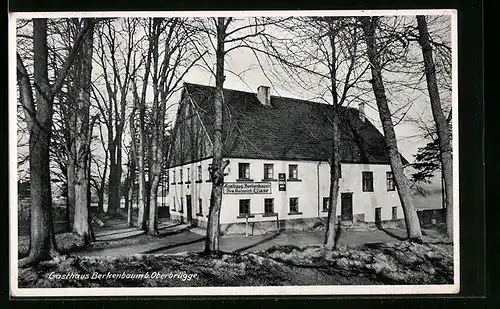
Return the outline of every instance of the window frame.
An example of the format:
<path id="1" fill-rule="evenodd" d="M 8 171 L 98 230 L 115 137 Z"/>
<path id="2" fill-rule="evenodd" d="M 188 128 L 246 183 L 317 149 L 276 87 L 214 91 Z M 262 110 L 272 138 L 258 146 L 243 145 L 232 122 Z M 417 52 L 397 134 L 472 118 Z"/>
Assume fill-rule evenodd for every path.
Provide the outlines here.
<path id="1" fill-rule="evenodd" d="M 300 214 L 299 207 L 299 198 L 297 197 L 290 197 L 289 200 L 289 214 Z M 295 201 L 295 210 L 292 210 L 292 200 Z"/>
<path id="2" fill-rule="evenodd" d="M 365 192 L 374 192 L 373 175 L 373 171 L 363 171 L 362 174 L 362 191 Z M 365 175 L 370 176 L 365 178 Z M 371 186 L 366 185 L 369 183 L 370 185 Z M 367 181 L 368 181 L 370 182 L 366 182 Z"/>
<path id="3" fill-rule="evenodd" d="M 392 207 L 391 216 L 392 220 L 397 220 L 398 218 L 397 213 L 398 213 L 397 209 L 398 211 L 398 206 L 394 206 Z"/>
<path id="4" fill-rule="evenodd" d="M 196 213 L 202 216 L 203 214 L 203 206 L 202 199 L 200 198 L 198 198 L 198 213 Z"/>
<path id="5" fill-rule="evenodd" d="M 387 173 L 386 171 L 386 187 L 388 192 L 390 191 L 394 191 L 396 190 L 395 181 L 394 175 L 392 171 L 388 171 Z"/>
<path id="6" fill-rule="evenodd" d="M 330 207 L 329 206 L 330 202 L 329 204 L 329 197 L 323 197 L 322 211 L 324 212 L 328 212 Z M 327 207 L 325 210 L 325 203 L 326 202 Z"/>
<path id="7" fill-rule="evenodd" d="M 273 180 L 274 178 L 274 164 L 266 163 L 264 163 L 264 175 L 263 179 L 266 180 Z M 270 175 L 268 175 L 269 170 L 271 171 Z"/>
<path id="8" fill-rule="evenodd" d="M 275 213 L 274 208 L 274 198 L 264 198 L 264 214 L 273 214 Z M 265 203 L 269 201 L 271 202 L 271 211 L 267 211 L 266 207 L 269 206 L 269 205 Z"/>
<path id="9" fill-rule="evenodd" d="M 288 180 L 297 180 L 299 179 L 298 174 L 298 164 L 289 164 L 288 167 Z M 295 171 L 295 177 L 294 177 L 293 173 L 294 175 L 293 171 Z"/>
<path id="10" fill-rule="evenodd" d="M 238 180 L 249 180 L 251 179 L 250 174 L 250 163 L 243 162 L 239 162 L 238 165 Z M 244 167 L 243 172 L 243 176 L 242 173 L 242 167 Z M 247 174 L 248 171 L 248 176 Z"/>
<path id="11" fill-rule="evenodd" d="M 250 199 L 239 199 L 239 203 L 238 201 L 239 206 L 238 211 L 238 215 L 239 217 L 243 217 L 250 216 L 251 212 L 250 211 Z M 244 213 L 241 212 L 242 208 L 242 202 L 248 202 L 247 209 L 247 211 L 248 212 Z"/>
<path id="12" fill-rule="evenodd" d="M 180 199 L 180 207 L 178 211 L 179 213 L 183 213 L 184 207 L 184 199 L 182 196 Z"/>
<path id="13" fill-rule="evenodd" d="M 202 167 L 203 166 L 199 165 L 197 167 L 197 181 L 201 182 L 202 180 Z"/>

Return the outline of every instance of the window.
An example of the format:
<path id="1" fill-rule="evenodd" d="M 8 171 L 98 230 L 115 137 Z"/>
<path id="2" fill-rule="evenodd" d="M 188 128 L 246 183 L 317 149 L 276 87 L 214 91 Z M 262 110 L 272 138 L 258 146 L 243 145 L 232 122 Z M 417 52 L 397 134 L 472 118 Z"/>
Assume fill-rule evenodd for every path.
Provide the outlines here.
<path id="1" fill-rule="evenodd" d="M 392 207 L 392 220 L 396 220 L 397 218 L 397 205 L 396 207 Z"/>
<path id="2" fill-rule="evenodd" d="M 185 199 L 181 198 L 180 201 L 180 205 L 179 212 L 183 212 L 183 200 Z"/>
<path id="3" fill-rule="evenodd" d="M 239 179 L 250 179 L 250 164 L 248 163 L 239 163 Z"/>
<path id="4" fill-rule="evenodd" d="M 392 172 L 386 172 L 386 177 L 387 191 L 395 191 L 395 187 L 394 176 Z"/>
<path id="5" fill-rule="evenodd" d="M 323 206 L 322 211 L 327 212 L 329 209 L 329 197 L 324 197 L 323 200 Z"/>
<path id="6" fill-rule="evenodd" d="M 198 181 L 202 181 L 202 169 L 201 165 L 197 167 Z"/>
<path id="7" fill-rule="evenodd" d="M 172 184 L 175 184 L 176 179 L 175 175 L 175 171 L 172 171 Z"/>
<path id="8" fill-rule="evenodd" d="M 210 182 L 212 180 L 211 175 L 212 168 L 212 164 L 209 164 L 208 167 L 208 180 L 206 180 Z"/>
<path id="9" fill-rule="evenodd" d="M 362 180 L 363 192 L 373 192 L 373 172 L 362 172 Z"/>
<path id="10" fill-rule="evenodd" d="M 274 213 L 274 199 L 272 198 L 268 198 L 264 199 L 264 212 L 268 214 L 270 213 Z"/>
<path id="11" fill-rule="evenodd" d="M 298 179 L 298 165 L 289 165 L 289 179 Z"/>
<path id="12" fill-rule="evenodd" d="M 203 213 L 202 204 L 202 200 L 200 197 L 198 200 L 198 214 L 202 214 Z"/>
<path id="13" fill-rule="evenodd" d="M 264 179 L 274 179 L 274 171 L 273 164 L 264 164 Z"/>
<path id="14" fill-rule="evenodd" d="M 183 181 L 183 171 L 181 168 L 179 172 L 180 174 L 180 183 L 184 182 Z"/>
<path id="15" fill-rule="evenodd" d="M 240 216 L 249 215 L 250 213 L 250 199 L 242 199 L 240 200 L 239 201 L 239 210 Z"/>
<path id="16" fill-rule="evenodd" d="M 187 178 L 187 182 L 190 182 L 190 167 L 187 167 L 186 178 Z"/>
<path id="17" fill-rule="evenodd" d="M 298 199 L 297 197 L 293 197 L 289 199 L 290 203 L 289 206 L 290 208 L 290 213 L 298 213 Z"/>
<path id="18" fill-rule="evenodd" d="M 173 210 L 176 211 L 176 201 L 174 197 L 173 202 Z"/>

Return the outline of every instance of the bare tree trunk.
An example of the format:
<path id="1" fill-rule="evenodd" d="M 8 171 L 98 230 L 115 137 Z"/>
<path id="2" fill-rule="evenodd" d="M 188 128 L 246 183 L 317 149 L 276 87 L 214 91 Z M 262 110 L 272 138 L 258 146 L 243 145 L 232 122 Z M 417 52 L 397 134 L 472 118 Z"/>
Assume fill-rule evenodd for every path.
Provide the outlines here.
<path id="1" fill-rule="evenodd" d="M 334 249 L 336 245 L 337 219 L 337 208 L 339 187 L 340 169 L 340 136 L 339 127 L 340 117 L 339 102 L 337 90 L 337 60 L 335 40 L 336 36 L 336 30 L 333 29 L 333 19 L 330 19 L 329 30 L 328 36 L 331 49 L 331 61 L 329 70 L 330 74 L 331 91 L 333 100 L 333 112 L 331 124 L 332 126 L 332 151 L 330 161 L 330 172 L 329 207 L 328 216 L 324 242 L 327 249 Z"/>
<path id="2" fill-rule="evenodd" d="M 225 78 L 224 73 L 225 42 L 226 33 L 225 18 L 219 17 L 217 20 L 217 38 L 216 61 L 216 88 L 214 98 L 215 119 L 214 128 L 213 151 L 212 168 L 210 172 L 212 183 L 212 187 L 209 214 L 207 226 L 207 234 L 205 246 L 205 253 L 212 253 L 219 252 L 220 230 L 219 224 L 222 199 L 222 190 L 224 179 L 224 170 L 229 161 L 223 162 L 223 143 L 222 139 L 223 123 L 223 104 L 224 100 L 223 91 L 223 87 Z"/>
<path id="3" fill-rule="evenodd" d="M 411 196 L 407 178 L 404 174 L 401 160 L 401 156 L 398 150 L 397 141 L 387 100 L 384 86 L 382 78 L 382 70 L 376 48 L 376 43 L 375 30 L 377 26 L 378 17 L 360 17 L 367 47 L 367 52 L 369 60 L 371 64 L 372 81 L 372 85 L 385 137 L 385 141 L 389 156 L 391 168 L 394 175 L 396 185 L 405 217 L 407 232 L 410 240 L 420 242 L 422 236 L 419 219 L 415 210 Z"/>
<path id="4" fill-rule="evenodd" d="M 111 216 L 116 216 L 118 211 L 119 203 L 120 182 L 121 176 L 121 162 L 117 160 L 116 144 L 112 143 L 115 145 L 110 146 L 110 171 L 109 175 L 108 196 L 108 206 L 107 213 Z"/>
<path id="5" fill-rule="evenodd" d="M 432 47 L 430 41 L 427 24 L 425 16 L 417 16 L 418 29 L 419 33 L 419 42 L 422 49 L 427 83 L 433 117 L 436 125 L 439 144 L 441 164 L 442 168 L 442 176 L 444 181 L 446 210 L 447 232 L 449 238 L 453 240 L 453 171 L 452 148 L 450 137 L 450 132 L 447 120 L 443 112 L 437 82 L 435 68 L 432 52 Z"/>
<path id="6" fill-rule="evenodd" d="M 18 60 L 18 79 L 20 86 L 21 98 L 26 109 L 28 128 L 30 133 L 29 140 L 30 190 L 31 204 L 31 221 L 30 248 L 28 257 L 19 261 L 20 268 L 49 258 L 58 254 L 54 234 L 52 214 L 52 203 L 49 158 L 49 152 L 52 129 L 52 103 L 47 96 L 50 92 L 48 81 L 47 63 L 48 59 L 47 34 L 47 19 L 33 19 L 34 69 L 34 79 L 36 86 L 36 111 L 31 86 L 27 72 L 19 57 Z"/>
<path id="7" fill-rule="evenodd" d="M 74 219 L 75 205 L 75 161 L 73 155 L 74 152 L 68 154 L 67 171 L 67 221 L 68 219 L 67 228 L 71 232 Z M 72 145 L 75 144 L 73 140 Z M 74 148 L 73 145 L 69 147 Z"/>
<path id="8" fill-rule="evenodd" d="M 157 228 L 157 195 L 161 169 L 160 156 L 158 144 L 159 142 L 159 134 L 163 126 L 159 123 L 158 124 L 160 130 L 156 129 L 152 139 L 152 157 L 151 168 L 150 168 L 152 177 L 150 178 L 149 203 L 149 216 L 148 233 L 149 235 L 158 236 L 159 234 Z M 164 121 L 163 119 L 158 119 L 158 123 Z"/>
<path id="9" fill-rule="evenodd" d="M 138 162 L 139 189 L 138 205 L 138 209 L 137 228 L 143 230 L 147 229 L 146 203 L 145 202 L 147 193 L 146 192 L 145 169 L 145 127 L 145 108 L 144 102 L 135 101 L 140 104 L 139 109 L 139 147 L 137 156 Z M 134 80 L 132 84 L 135 93 L 137 93 L 136 85 Z M 135 96 L 137 100 L 139 96 Z"/>
<path id="10" fill-rule="evenodd" d="M 325 234 L 325 244 L 327 249 L 333 249 L 336 245 L 336 238 L 337 208 L 339 188 L 340 168 L 340 139 L 339 124 L 340 118 L 337 104 L 335 102 L 333 106 L 332 133 L 332 138 L 333 142 L 332 149 L 332 153 L 330 163 L 330 177 L 329 200 L 329 207 L 327 224 Z"/>
<path id="11" fill-rule="evenodd" d="M 89 207 L 90 203 L 88 195 L 89 185 L 89 181 L 88 172 L 90 168 L 89 163 L 89 148 L 91 136 L 89 119 L 90 107 L 90 101 L 92 62 L 93 38 L 93 19 L 85 19 L 83 24 L 92 24 L 88 33 L 83 42 L 81 53 L 79 58 L 78 77 L 77 83 L 79 86 L 79 94 L 77 102 L 75 140 L 76 149 L 75 172 L 75 213 L 73 231 L 82 237 L 85 244 L 88 244 L 92 239 L 92 234 L 89 222 Z"/>

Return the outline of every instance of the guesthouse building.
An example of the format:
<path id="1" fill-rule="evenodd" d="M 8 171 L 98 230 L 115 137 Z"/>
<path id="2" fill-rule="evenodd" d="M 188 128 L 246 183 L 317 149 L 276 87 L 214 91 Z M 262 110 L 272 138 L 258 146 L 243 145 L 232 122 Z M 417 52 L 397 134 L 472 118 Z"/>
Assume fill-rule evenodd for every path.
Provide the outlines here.
<path id="1" fill-rule="evenodd" d="M 220 228 L 223 233 L 242 233 L 251 225 L 251 233 L 256 234 L 279 228 L 310 228 L 324 222 L 328 214 L 328 204 L 330 168 L 328 161 L 332 148 L 331 127 L 332 109 L 330 105 L 270 95 L 269 87 L 260 86 L 255 93 L 224 89 L 223 138 L 224 160 L 230 160 L 225 172 L 220 220 Z M 339 111 L 341 136 L 340 150 L 341 162 L 341 173 L 337 215 L 343 224 L 371 223 L 402 219 L 403 215 L 383 136 L 364 114 L 364 108 L 361 104 L 358 108 L 341 107 Z M 214 125 L 213 87 L 186 83 L 183 88 L 167 158 L 169 185 L 167 199 L 171 218 L 200 227 L 205 228 L 207 223 L 212 185 L 209 174 L 209 167 L 212 161 L 212 152 Z"/>

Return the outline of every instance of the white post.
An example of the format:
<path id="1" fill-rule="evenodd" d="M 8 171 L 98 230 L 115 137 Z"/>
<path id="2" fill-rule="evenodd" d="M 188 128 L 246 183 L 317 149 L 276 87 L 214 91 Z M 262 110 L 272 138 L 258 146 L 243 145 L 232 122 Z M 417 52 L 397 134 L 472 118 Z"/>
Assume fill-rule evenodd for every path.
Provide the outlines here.
<path id="1" fill-rule="evenodd" d="M 245 232 L 247 238 L 248 236 L 248 214 L 246 214 L 246 223 Z"/>

